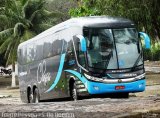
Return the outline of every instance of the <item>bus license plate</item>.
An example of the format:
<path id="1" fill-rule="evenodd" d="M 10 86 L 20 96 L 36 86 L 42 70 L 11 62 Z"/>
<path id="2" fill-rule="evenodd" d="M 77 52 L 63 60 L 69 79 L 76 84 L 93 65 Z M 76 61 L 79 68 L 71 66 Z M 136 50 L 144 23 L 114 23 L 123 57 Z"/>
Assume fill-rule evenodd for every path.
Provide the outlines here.
<path id="1" fill-rule="evenodd" d="M 115 86 L 115 90 L 121 90 L 125 89 L 125 86 Z"/>

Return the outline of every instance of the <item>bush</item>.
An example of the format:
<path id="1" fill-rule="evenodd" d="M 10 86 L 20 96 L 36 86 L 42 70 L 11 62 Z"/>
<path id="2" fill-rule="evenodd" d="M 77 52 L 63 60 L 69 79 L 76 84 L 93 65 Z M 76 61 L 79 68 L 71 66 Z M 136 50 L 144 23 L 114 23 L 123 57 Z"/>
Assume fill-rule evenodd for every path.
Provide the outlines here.
<path id="1" fill-rule="evenodd" d="M 159 61 L 160 59 L 160 42 L 154 42 L 156 43 L 152 43 L 151 48 L 152 49 L 147 49 L 143 48 L 144 54 L 144 60 L 157 61 Z"/>

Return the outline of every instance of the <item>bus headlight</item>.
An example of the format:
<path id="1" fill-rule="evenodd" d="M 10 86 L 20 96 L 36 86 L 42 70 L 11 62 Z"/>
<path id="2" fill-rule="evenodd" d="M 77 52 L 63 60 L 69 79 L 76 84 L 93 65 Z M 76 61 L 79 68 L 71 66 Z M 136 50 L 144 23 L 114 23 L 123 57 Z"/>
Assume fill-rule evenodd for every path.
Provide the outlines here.
<path id="1" fill-rule="evenodd" d="M 101 81 L 102 83 L 103 79 L 101 78 L 94 77 L 86 74 L 83 75 L 85 75 L 87 79 L 95 81 L 99 81 L 100 82 Z"/>

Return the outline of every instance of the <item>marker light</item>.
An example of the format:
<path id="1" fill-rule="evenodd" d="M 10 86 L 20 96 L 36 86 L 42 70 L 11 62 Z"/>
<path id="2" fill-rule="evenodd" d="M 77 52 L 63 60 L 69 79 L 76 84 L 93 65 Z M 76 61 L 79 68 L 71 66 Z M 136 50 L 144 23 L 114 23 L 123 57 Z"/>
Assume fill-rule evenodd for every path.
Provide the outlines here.
<path id="1" fill-rule="evenodd" d="M 95 90 L 99 90 L 99 87 L 95 86 L 93 86 Z"/>

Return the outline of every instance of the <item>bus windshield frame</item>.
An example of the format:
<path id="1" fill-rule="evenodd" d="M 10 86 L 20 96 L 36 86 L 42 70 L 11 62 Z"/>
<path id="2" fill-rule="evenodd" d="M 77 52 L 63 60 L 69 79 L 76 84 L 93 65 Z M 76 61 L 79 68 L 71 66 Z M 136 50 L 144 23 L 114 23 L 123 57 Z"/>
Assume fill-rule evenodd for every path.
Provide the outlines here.
<path id="1" fill-rule="evenodd" d="M 134 65 L 135 67 L 135 63 L 137 59 L 137 58 L 141 57 L 136 65 L 137 66 L 139 66 L 143 64 L 142 47 L 141 43 L 138 37 L 138 33 L 136 29 L 134 28 L 122 28 L 116 29 L 98 28 L 92 28 L 88 29 L 84 29 L 84 36 L 86 40 L 87 44 L 86 61 L 86 63 L 90 69 L 91 68 L 110 70 L 124 69 L 133 68 Z"/>

